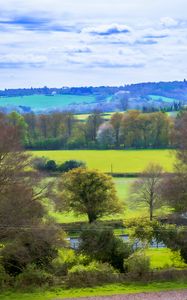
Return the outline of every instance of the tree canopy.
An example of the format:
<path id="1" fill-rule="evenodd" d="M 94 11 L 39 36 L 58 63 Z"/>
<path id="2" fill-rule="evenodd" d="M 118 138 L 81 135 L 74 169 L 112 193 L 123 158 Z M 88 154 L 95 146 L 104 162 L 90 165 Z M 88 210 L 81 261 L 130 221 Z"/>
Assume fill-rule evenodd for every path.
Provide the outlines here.
<path id="1" fill-rule="evenodd" d="M 86 214 L 88 217 L 90 223 L 94 222 L 94 221 L 103 216 L 108 215 L 112 213 L 118 213 L 120 210 L 120 204 L 116 194 L 116 191 L 111 177 L 95 170 L 89 170 L 85 168 L 77 168 L 66 173 L 61 179 L 58 188 L 59 192 L 59 196 L 62 208 L 67 210 L 71 210 L 79 214 Z"/>

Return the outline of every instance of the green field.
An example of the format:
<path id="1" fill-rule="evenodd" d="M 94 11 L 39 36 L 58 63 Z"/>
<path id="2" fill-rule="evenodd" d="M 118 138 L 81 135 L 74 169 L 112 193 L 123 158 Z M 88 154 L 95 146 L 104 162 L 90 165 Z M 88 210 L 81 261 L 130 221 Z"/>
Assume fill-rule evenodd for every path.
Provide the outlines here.
<path id="1" fill-rule="evenodd" d="M 140 172 L 150 163 L 155 163 L 159 164 L 163 167 L 165 171 L 172 172 L 172 166 L 175 160 L 175 156 L 171 150 L 59 150 L 57 151 L 35 151 L 31 153 L 35 156 L 44 156 L 50 159 L 56 160 L 59 163 L 72 159 L 78 160 L 85 161 L 88 167 L 91 168 L 97 169 L 103 172 L 107 172 L 120 173 L 131 173 Z"/>
<path id="2" fill-rule="evenodd" d="M 182 260 L 179 253 L 178 252 L 174 253 L 169 249 L 165 248 L 160 248 L 156 249 L 147 249 L 146 251 L 146 255 L 150 257 L 151 269 L 158 269 L 177 268 L 186 268 L 187 266 Z"/>
<path id="3" fill-rule="evenodd" d="M 95 97 L 93 96 L 89 96 L 67 95 L 56 95 L 52 96 L 42 95 L 30 95 L 32 96 L 14 97 L 0 97 L 0 106 L 3 107 L 10 107 L 8 106 L 17 107 L 21 106 L 30 107 L 34 112 L 37 111 L 45 111 L 49 110 L 60 109 L 65 107 L 71 104 L 76 104 L 91 103 L 95 101 Z"/>
<path id="4" fill-rule="evenodd" d="M 107 296 L 127 294 L 132 294 L 144 292 L 154 292 L 176 290 L 183 289 L 187 289 L 187 283 L 181 281 L 175 282 L 164 282 L 142 283 L 135 283 L 127 284 L 129 283 L 119 284 L 112 284 L 93 288 L 71 289 L 67 290 L 61 288 L 52 290 L 46 291 L 26 292 L 22 292 L 10 291 L 4 292 L 0 294 L 0 300 L 59 300 L 65 298 L 72 298 L 76 299 L 80 297 L 86 297 Z"/>
<path id="5" fill-rule="evenodd" d="M 86 121 L 90 114 L 76 114 L 75 116 L 78 120 L 82 121 Z M 112 117 L 111 116 L 116 112 L 104 112 L 106 113 L 102 113 L 101 115 L 103 119 L 108 120 Z"/>

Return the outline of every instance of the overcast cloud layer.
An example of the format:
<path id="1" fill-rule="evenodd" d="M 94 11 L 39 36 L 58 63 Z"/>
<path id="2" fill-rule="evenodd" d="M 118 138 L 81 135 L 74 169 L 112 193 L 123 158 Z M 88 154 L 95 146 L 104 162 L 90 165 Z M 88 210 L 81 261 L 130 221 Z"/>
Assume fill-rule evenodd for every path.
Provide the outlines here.
<path id="1" fill-rule="evenodd" d="M 187 62 L 187 0 L 181 0 L 50 0 L 0 0 L 0 88 L 40 86 L 44 85 L 57 87 L 66 86 L 111 85 L 119 85 L 134 82 L 170 80 L 182 80 L 186 78 Z"/>

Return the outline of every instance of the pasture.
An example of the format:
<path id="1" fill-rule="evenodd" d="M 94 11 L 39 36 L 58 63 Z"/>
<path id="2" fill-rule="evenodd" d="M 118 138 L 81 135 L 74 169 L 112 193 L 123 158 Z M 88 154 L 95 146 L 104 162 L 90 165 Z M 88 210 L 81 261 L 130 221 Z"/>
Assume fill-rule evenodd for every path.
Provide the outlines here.
<path id="1" fill-rule="evenodd" d="M 46 111 L 58 109 L 61 109 L 67 106 L 72 104 L 76 104 L 91 103 L 95 101 L 95 97 L 93 96 L 87 96 L 71 95 L 67 95 L 63 94 L 65 95 L 53 95 L 55 96 L 39 95 L 24 96 L 16 97 L 0 97 L 0 106 L 3 107 L 16 107 L 23 106 L 31 108 L 34 112 L 42 111 Z"/>
<path id="2" fill-rule="evenodd" d="M 175 160 L 174 152 L 170 150 L 60 150 L 56 151 L 32 151 L 33 156 L 44 157 L 54 160 L 60 163 L 64 162 L 68 160 L 80 160 L 86 162 L 88 168 L 94 169 L 98 169 L 100 171 L 110 173 L 135 173 L 142 172 L 150 163 L 154 163 L 159 164 L 163 167 L 166 172 L 172 172 L 172 167 Z"/>

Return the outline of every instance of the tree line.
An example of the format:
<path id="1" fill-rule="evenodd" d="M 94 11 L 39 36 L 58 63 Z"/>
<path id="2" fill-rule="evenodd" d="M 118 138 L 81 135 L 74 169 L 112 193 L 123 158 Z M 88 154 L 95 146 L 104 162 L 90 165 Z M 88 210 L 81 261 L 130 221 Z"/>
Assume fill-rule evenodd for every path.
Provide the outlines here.
<path id="1" fill-rule="evenodd" d="M 131 110 L 124 113 L 115 112 L 111 117 L 110 120 L 105 120 L 100 112 L 96 111 L 89 115 L 85 122 L 82 122 L 76 118 L 76 116 L 69 112 L 60 113 L 40 114 L 39 115 L 32 113 L 21 115 L 16 112 L 13 112 L 4 116 L 11 125 L 18 127 L 21 133 L 22 143 L 25 149 L 44 150 L 73 149 L 136 149 L 167 148 L 173 146 L 172 142 L 173 120 L 166 113 L 162 112 L 143 113 L 136 110 Z"/>

